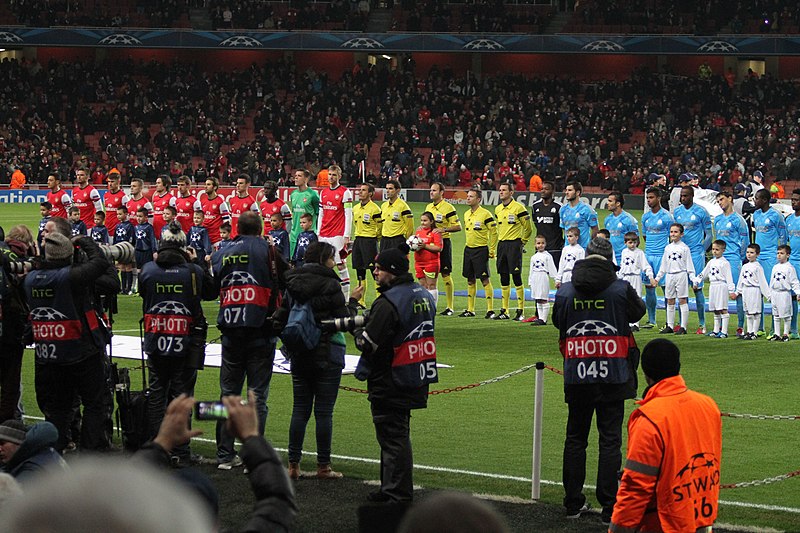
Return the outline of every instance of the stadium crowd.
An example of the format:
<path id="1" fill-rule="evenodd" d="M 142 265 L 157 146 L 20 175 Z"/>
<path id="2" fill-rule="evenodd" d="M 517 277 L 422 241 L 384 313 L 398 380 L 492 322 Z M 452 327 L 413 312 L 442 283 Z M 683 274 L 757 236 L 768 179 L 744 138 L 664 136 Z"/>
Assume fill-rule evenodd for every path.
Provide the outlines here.
<path id="1" fill-rule="evenodd" d="M 573 79 L 531 78 L 515 75 L 488 76 L 481 80 L 457 75 L 447 68 L 433 67 L 426 76 L 416 76 L 413 60 L 408 57 L 397 71 L 357 65 L 338 79 L 311 69 L 301 72 L 284 60 L 240 71 L 206 75 L 198 65 L 123 62 L 101 67 L 82 63 L 2 62 L 0 78 L 7 90 L 2 94 L 2 151 L 5 160 L 0 181 L 8 183 L 17 166 L 31 183 L 43 183 L 56 170 L 68 183 L 79 165 L 88 165 L 98 183 L 113 166 L 118 168 L 126 184 L 135 176 L 152 183 L 158 174 L 185 175 L 200 183 L 209 175 L 231 184 L 239 173 L 248 172 L 256 186 L 269 179 L 290 185 L 289 168 L 306 167 L 315 175 L 332 163 L 339 164 L 352 184 L 365 178 L 381 186 L 394 177 L 406 188 L 439 180 L 450 185 L 493 187 L 511 175 L 523 189 L 534 174 L 554 181 L 560 190 L 569 179 L 626 192 L 642 192 L 643 178 L 653 172 L 666 175 L 671 183 L 686 170 L 698 174 L 704 184 L 734 185 L 746 170 L 760 169 L 769 180 L 800 179 L 797 145 L 798 132 L 797 89 L 792 81 L 752 76 L 733 84 L 721 75 L 705 80 L 636 71 L 629 80 L 583 83 Z M 364 165 L 371 157 L 381 163 L 379 169 Z M 77 106 L 61 106 L 67 100 L 79 102 Z M 113 79 L 106 73 L 109 66 L 117 73 Z"/>
<path id="2" fill-rule="evenodd" d="M 134 0 L 123 5 L 105 0 L 11 0 L 7 7 L 11 14 L 11 24 L 33 27 L 72 26 L 107 27 L 115 28 L 128 27 L 153 27 L 166 28 L 175 27 L 181 15 L 188 16 L 188 7 L 185 0 Z"/>
<path id="3" fill-rule="evenodd" d="M 244 29 L 275 31 L 310 30 L 318 29 L 331 30 L 364 31 L 371 13 L 378 6 L 368 0 L 353 1 L 335 0 L 329 3 L 205 0 L 135 0 L 123 6 L 106 0 L 14 0 L 8 3 L 7 16 L 0 12 L 6 23 L 35 27 L 61 26 L 138 27 L 191 27 L 188 12 L 190 8 L 205 10 L 215 30 Z M 562 11 L 572 11 L 572 16 L 560 31 L 566 33 L 612 32 L 626 34 L 695 34 L 712 35 L 720 32 L 736 34 L 792 34 L 800 31 L 800 10 L 795 3 L 784 0 L 728 3 L 718 0 L 701 4 L 660 0 L 621 0 L 610 2 L 591 0 L 568 2 L 562 0 L 557 7 Z M 386 2 L 392 10 L 391 31 L 424 32 L 543 33 L 555 11 L 554 7 L 501 0 L 444 3 L 427 0 L 404 0 L 399 2 Z"/>

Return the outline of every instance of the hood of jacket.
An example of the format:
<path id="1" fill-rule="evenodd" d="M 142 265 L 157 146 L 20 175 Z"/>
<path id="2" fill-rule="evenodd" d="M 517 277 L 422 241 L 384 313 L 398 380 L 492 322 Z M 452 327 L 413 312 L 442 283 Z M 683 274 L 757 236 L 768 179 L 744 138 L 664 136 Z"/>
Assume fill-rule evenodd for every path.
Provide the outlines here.
<path id="1" fill-rule="evenodd" d="M 161 268 L 166 268 L 180 264 L 184 264 L 188 262 L 188 257 L 185 251 L 178 248 L 170 247 L 158 250 L 158 253 L 156 262 Z"/>
<path id="2" fill-rule="evenodd" d="M 292 297 L 303 303 L 308 301 L 315 296 L 319 296 L 325 291 L 326 285 L 329 285 L 333 280 L 337 285 L 341 282 L 338 274 L 331 268 L 315 263 L 310 263 L 291 270 L 285 275 L 287 289 Z"/>
<path id="3" fill-rule="evenodd" d="M 572 284 L 578 292 L 585 294 L 595 294 L 603 291 L 618 279 L 616 273 L 617 268 L 612 262 L 598 255 L 589 255 L 585 259 L 577 261 L 573 269 L 572 278 Z"/>

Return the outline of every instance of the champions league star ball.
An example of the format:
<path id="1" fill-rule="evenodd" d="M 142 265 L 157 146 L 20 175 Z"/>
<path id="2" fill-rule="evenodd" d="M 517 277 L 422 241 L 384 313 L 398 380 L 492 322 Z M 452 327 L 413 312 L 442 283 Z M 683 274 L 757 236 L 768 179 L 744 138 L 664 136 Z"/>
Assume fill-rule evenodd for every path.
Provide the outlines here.
<path id="1" fill-rule="evenodd" d="M 582 321 L 572 326 L 567 332 L 567 336 L 575 337 L 580 336 L 612 336 L 617 334 L 617 329 L 611 325 L 600 320 L 588 320 Z"/>
<path id="2" fill-rule="evenodd" d="M 635 259 L 632 257 L 627 257 L 622 260 L 624 266 L 633 266 L 635 263 Z"/>
<path id="3" fill-rule="evenodd" d="M 407 239 L 406 243 L 409 247 L 411 251 L 417 251 L 422 248 L 424 244 L 423 239 L 416 235 L 412 235 Z"/>
<path id="4" fill-rule="evenodd" d="M 31 320 L 43 322 L 65 320 L 68 318 L 60 312 L 53 308 L 47 307 L 39 307 L 31 310 L 30 315 Z"/>
<path id="5" fill-rule="evenodd" d="M 223 279 L 221 282 L 222 287 L 245 285 L 258 285 L 257 281 L 252 275 L 247 272 L 239 271 L 234 271 Z"/>
<path id="6" fill-rule="evenodd" d="M 777 282 L 781 282 L 786 280 L 786 276 L 784 273 L 780 272 L 776 272 L 775 274 L 774 272 L 774 278 Z"/>
<path id="7" fill-rule="evenodd" d="M 164 301 L 156 304 L 148 310 L 148 314 L 167 315 L 177 315 L 188 316 L 192 314 L 187 307 L 181 303 L 176 301 Z"/>

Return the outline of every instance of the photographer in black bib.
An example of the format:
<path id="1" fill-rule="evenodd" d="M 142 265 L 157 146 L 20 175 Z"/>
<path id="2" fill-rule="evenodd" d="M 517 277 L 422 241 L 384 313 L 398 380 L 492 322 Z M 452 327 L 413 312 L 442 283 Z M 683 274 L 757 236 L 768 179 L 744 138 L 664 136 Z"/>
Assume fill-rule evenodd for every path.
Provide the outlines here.
<path id="1" fill-rule="evenodd" d="M 365 368 L 368 392 L 377 439 L 381 449 L 381 488 L 370 494 L 369 500 L 375 502 L 410 502 L 413 498 L 413 485 L 412 481 L 413 461 L 410 437 L 410 424 L 411 410 L 426 408 L 429 385 L 438 381 L 434 333 L 435 305 L 430 293 L 414 281 L 409 271 L 408 247 L 403 243 L 400 248 L 386 249 L 377 256 L 374 274 L 380 295 L 373 303 L 364 328 L 354 330 L 356 346 L 363 353 L 359 367 Z M 354 292 L 351 298 L 358 298 L 359 294 Z"/>
<path id="2" fill-rule="evenodd" d="M 576 519 L 590 507 L 582 491 L 586 473 L 586 451 L 592 419 L 596 411 L 599 436 L 599 451 L 596 496 L 602 508 L 601 517 L 607 523 L 611 518 L 617 490 L 617 474 L 621 465 L 621 438 L 625 399 L 635 398 L 639 352 L 629 324 L 638 322 L 646 311 L 644 302 L 630 284 L 617 278 L 611 242 L 596 236 L 588 245 L 586 258 L 575 263 L 572 281 L 561 285 L 556 294 L 552 319 L 559 332 L 561 351 L 564 358 L 564 388 L 568 414 L 563 461 L 564 504 L 568 518 Z"/>
<path id="3" fill-rule="evenodd" d="M 267 399 L 272 373 L 276 342 L 270 318 L 275 311 L 280 300 L 276 259 L 267 241 L 262 238 L 263 222 L 257 213 L 250 211 L 241 214 L 237 222 L 238 235 L 227 247 L 212 254 L 212 263 L 215 285 L 220 297 L 220 307 L 217 324 L 222 334 L 222 364 L 220 370 L 221 396 L 240 396 L 246 378 L 248 386 L 255 394 L 259 423 L 259 435 L 263 435 L 268 412 Z M 234 448 L 234 437 L 226 428 L 224 420 L 217 423 L 217 461 L 219 470 L 229 470 L 242 464 Z"/>
<path id="4" fill-rule="evenodd" d="M 197 370 L 203 368 L 204 350 L 207 325 L 201 305 L 201 300 L 214 300 L 217 296 L 212 277 L 208 270 L 196 256 L 194 249 L 187 247 L 186 236 L 178 223 L 173 221 L 163 230 L 156 261 L 145 264 L 140 272 L 138 281 L 139 293 L 143 300 L 144 338 L 144 350 L 148 358 L 147 365 L 149 373 L 148 423 L 150 436 L 156 435 L 168 404 L 182 393 L 192 397 L 197 377 Z M 178 467 L 191 463 L 189 442 L 172 450 L 172 460 Z"/>
<path id="5" fill-rule="evenodd" d="M 56 450 L 62 452 L 66 446 L 70 423 L 73 417 L 73 401 L 78 395 L 84 408 L 79 447 L 84 450 L 102 450 L 110 447 L 105 425 L 108 418 L 105 347 L 109 340 L 109 334 L 96 300 L 96 294 L 112 296 L 120 290 L 119 281 L 109 262 L 93 239 L 83 236 L 71 240 L 54 226 L 44 238 L 45 260 L 25 278 L 25 290 L 31 310 L 30 316 L 35 346 L 35 385 L 38 404 L 46 419 L 55 425 L 59 432 Z"/>

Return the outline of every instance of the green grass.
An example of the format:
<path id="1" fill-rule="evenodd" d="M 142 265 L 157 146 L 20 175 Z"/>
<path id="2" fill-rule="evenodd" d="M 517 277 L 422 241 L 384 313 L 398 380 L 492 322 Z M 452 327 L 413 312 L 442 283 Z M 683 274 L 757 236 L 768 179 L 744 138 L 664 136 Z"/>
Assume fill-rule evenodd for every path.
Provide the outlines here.
<path id="1" fill-rule="evenodd" d="M 430 398 L 428 410 L 414 412 L 411 430 L 416 464 L 447 469 L 525 478 L 530 476 L 534 381 L 533 371 L 492 384 Z M 800 415 L 795 386 L 800 379 L 796 342 L 776 345 L 763 340 L 746 342 L 732 338 L 721 340 L 691 335 L 675 338 L 683 354 L 682 372 L 691 388 L 713 396 L 723 412 Z M 560 368 L 556 328 L 452 317 L 437 318 L 436 331 L 439 360 L 454 367 L 441 371 L 437 390 L 467 385 L 498 376 L 540 360 Z M 797 470 L 798 421 L 744 420 L 723 418 L 722 483 L 731 483 L 760 479 Z M 365 395 L 342 390 L 336 407 L 333 452 L 342 456 L 376 459 L 379 453 Z M 545 372 L 542 475 L 545 480 L 560 481 L 566 409 L 560 376 Z M 415 482 L 429 488 L 443 488 L 529 498 L 531 484 L 511 479 L 494 479 L 477 475 L 419 468 L 415 472 Z M 800 508 L 800 477 L 769 485 L 722 491 L 721 500 L 773 506 Z M 287 446 L 292 401 L 290 377 L 276 374 L 271 385 L 267 436 L 279 449 Z M 800 531 L 800 513 L 754 509 L 722 504 L 720 508 L 720 522 Z M 38 220 L 36 205 L 2 205 L 0 223 L 6 230 L 18 222 L 34 227 Z M 141 312 L 138 297 L 121 297 L 116 329 L 134 329 Z M 335 466 L 351 478 L 378 479 L 377 464 L 335 458 Z M 208 368 L 200 373 L 195 397 L 209 399 L 219 396 L 217 369 Z M 27 354 L 24 371 L 24 399 L 28 414 L 40 417 L 34 397 L 32 354 Z M 558 506 L 563 493 L 558 485 L 543 485 L 542 501 Z M 590 439 L 587 483 L 593 483 L 596 465 L 596 433 Z M 454 272 L 460 273 L 463 233 L 454 234 Z M 658 335 L 651 330 L 636 333 L 640 347 Z M 195 450 L 213 456 L 213 444 L 196 443 Z M 307 449 L 314 450 L 313 420 L 306 441 Z M 365 385 L 346 375 L 342 384 L 361 388 Z M 211 424 L 200 424 L 208 438 L 214 439 Z M 466 298 L 456 298 L 457 312 L 466 306 Z M 216 316 L 215 304 L 206 304 L 208 316 Z M 457 290 L 465 288 L 464 280 L 454 275 Z M 691 313 L 690 330 L 697 328 L 697 314 Z M 312 455 L 302 465 L 309 470 L 315 462 Z M 479 318 L 485 310 L 479 298 L 477 311 Z M 424 206 L 418 203 L 411 208 L 419 214 Z M 664 323 L 663 311 L 658 312 L 659 323 Z M 593 501 L 592 490 L 585 491 Z M 460 214 L 467 206 L 458 206 Z"/>

